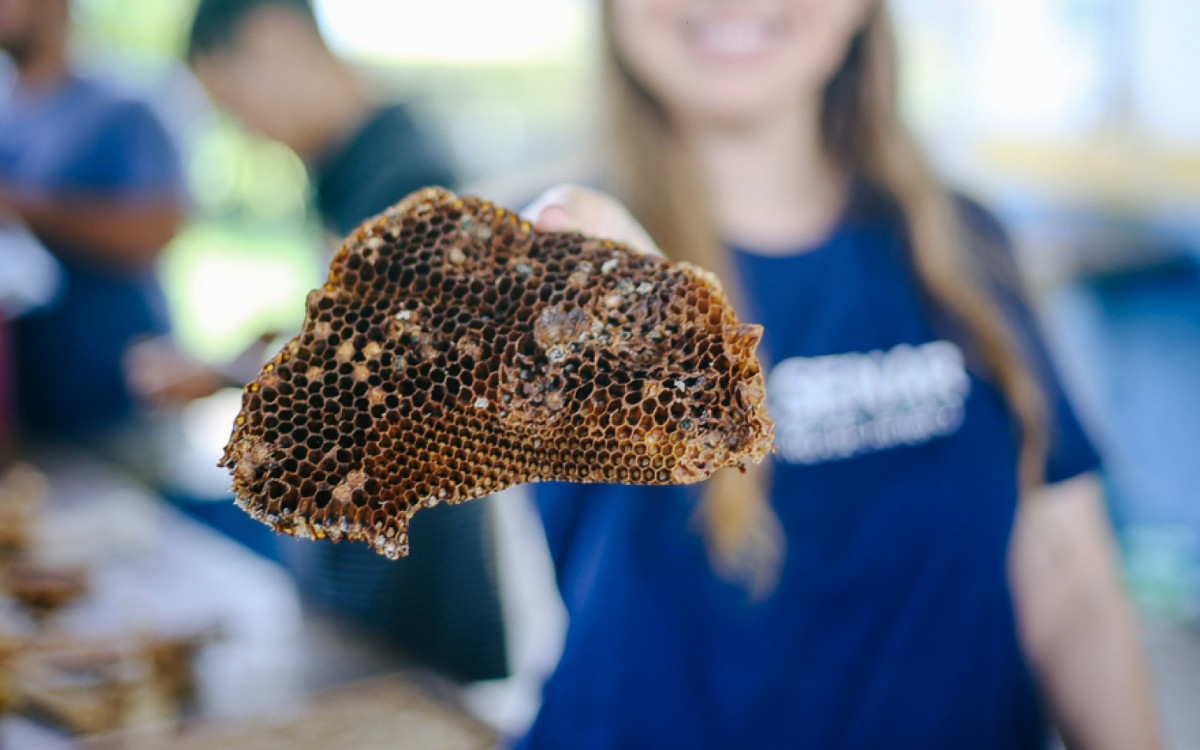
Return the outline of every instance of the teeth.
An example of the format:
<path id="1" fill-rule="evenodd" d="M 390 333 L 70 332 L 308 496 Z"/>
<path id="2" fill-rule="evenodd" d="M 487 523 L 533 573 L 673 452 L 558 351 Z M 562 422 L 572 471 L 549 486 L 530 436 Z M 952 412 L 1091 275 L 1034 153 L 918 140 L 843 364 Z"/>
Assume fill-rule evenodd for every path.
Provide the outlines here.
<path id="1" fill-rule="evenodd" d="M 738 21 L 701 24 L 697 30 L 696 40 L 711 53 L 729 56 L 742 56 L 755 53 L 769 40 L 770 33 L 767 23 L 760 21 Z"/>

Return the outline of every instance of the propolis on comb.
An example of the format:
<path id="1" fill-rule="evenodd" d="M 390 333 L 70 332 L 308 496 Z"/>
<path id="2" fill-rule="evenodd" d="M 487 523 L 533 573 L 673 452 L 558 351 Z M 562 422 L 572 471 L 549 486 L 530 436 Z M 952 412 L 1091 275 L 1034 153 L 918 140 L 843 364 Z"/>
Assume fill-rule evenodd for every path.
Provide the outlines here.
<path id="1" fill-rule="evenodd" d="M 712 274 L 613 242 L 573 233 L 540 232 L 507 210 L 438 188 L 427 187 L 357 229 L 339 248 L 324 285 L 308 294 L 303 327 L 244 389 L 242 407 L 220 464 L 230 469 L 238 505 L 277 531 L 303 537 L 366 541 L 389 559 L 408 554 L 408 521 L 420 507 L 467 501 L 522 483 L 550 481 L 680 484 L 701 481 L 720 468 L 762 459 L 771 449 L 774 428 L 766 413 L 762 372 L 754 353 L 762 328 L 739 323 Z"/>

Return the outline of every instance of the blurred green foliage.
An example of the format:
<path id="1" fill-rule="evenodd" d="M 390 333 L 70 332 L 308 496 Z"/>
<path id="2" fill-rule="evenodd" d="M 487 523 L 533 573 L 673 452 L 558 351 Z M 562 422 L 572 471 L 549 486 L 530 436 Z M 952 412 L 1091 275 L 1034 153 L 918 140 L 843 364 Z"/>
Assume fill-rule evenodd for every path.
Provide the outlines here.
<path id="1" fill-rule="evenodd" d="M 195 0 L 75 0 L 73 46 L 84 67 L 107 71 L 145 91 L 176 131 L 183 153 L 194 211 L 192 220 L 164 251 L 159 269 L 171 309 L 177 337 L 184 350 L 206 361 L 219 361 L 232 356 L 265 329 L 287 331 L 299 325 L 305 292 L 319 281 L 322 247 L 319 229 L 311 222 L 306 209 L 308 184 L 303 163 L 286 147 L 244 133 L 232 120 L 213 111 L 181 61 Z"/>
<path id="2" fill-rule="evenodd" d="M 196 0 L 74 0 L 72 10 L 77 26 L 77 39 L 83 43 L 125 52 L 136 52 L 168 58 L 177 56 L 182 47 Z"/>
<path id="3" fill-rule="evenodd" d="M 231 222 L 196 222 L 191 223 L 175 240 L 160 265 L 161 278 L 172 299 L 176 335 L 192 355 L 212 362 L 227 358 L 263 331 L 289 333 L 299 328 L 303 315 L 305 294 L 318 282 L 318 252 L 311 252 L 314 243 L 302 226 L 291 229 L 266 225 L 255 228 Z"/>

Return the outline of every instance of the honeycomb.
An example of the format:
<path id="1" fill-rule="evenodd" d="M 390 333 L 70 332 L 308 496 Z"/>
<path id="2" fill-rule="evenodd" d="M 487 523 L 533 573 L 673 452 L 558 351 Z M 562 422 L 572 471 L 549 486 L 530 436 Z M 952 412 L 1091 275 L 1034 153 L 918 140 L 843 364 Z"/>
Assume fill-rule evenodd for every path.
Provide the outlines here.
<path id="1" fill-rule="evenodd" d="M 713 275 L 686 264 L 675 264 L 609 240 L 535 230 L 517 215 L 482 200 L 427 187 L 358 228 L 338 249 L 325 284 L 308 294 L 303 328 L 243 391 L 242 407 L 220 464 L 230 470 L 238 505 L 277 531 L 305 538 L 364 541 L 392 560 L 408 553 L 408 522 L 419 508 L 472 500 L 517 484 L 551 480 L 640 484 L 694 483 L 746 459 L 760 461 L 771 449 L 774 428 L 766 413 L 761 368 L 754 354 L 762 328 L 738 322 Z"/>

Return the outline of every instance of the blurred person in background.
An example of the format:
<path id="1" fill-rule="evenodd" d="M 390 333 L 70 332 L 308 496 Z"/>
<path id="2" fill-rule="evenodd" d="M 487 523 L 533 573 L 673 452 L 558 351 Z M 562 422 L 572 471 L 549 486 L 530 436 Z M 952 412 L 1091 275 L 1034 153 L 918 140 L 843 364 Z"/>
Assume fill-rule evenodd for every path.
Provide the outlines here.
<path id="1" fill-rule="evenodd" d="M 419 129 L 403 104 L 380 105 L 372 101 L 355 73 L 328 49 L 318 29 L 309 0 L 200 0 L 191 30 L 187 55 L 194 72 L 215 102 L 230 112 L 250 130 L 287 145 L 303 160 L 309 171 L 316 208 L 331 232 L 341 239 L 363 221 L 389 207 L 414 189 L 430 185 L 451 186 L 455 181 L 447 150 L 439 141 Z"/>
<path id="2" fill-rule="evenodd" d="M 415 189 L 429 185 L 453 186 L 453 173 L 447 151 L 439 141 L 419 129 L 403 104 L 380 105 L 372 101 L 355 73 L 326 47 L 308 0 L 200 0 L 193 19 L 187 53 L 188 62 L 214 101 L 237 117 L 246 128 L 287 145 L 305 162 L 311 179 L 315 206 L 330 232 L 340 238 Z M 385 560 L 367 546 L 308 541 L 287 546 L 285 556 L 309 593 L 323 604 L 380 633 L 411 656 L 451 677 L 469 680 L 500 678 L 508 674 L 505 631 L 498 588 L 490 505 L 472 504 L 432 508 L 416 518 L 411 529 L 412 555 L 399 562 Z"/>
<path id="3" fill-rule="evenodd" d="M 563 654 L 522 748 L 1042 748 L 1048 743 L 1048 714 L 1070 748 L 1152 749 L 1160 746 L 1144 658 L 1124 591 L 1097 478 L 1098 456 L 1072 413 L 1024 300 L 1005 234 L 989 213 L 939 184 L 897 113 L 893 41 L 884 4 L 870 0 L 606 0 L 603 11 L 611 138 L 601 179 L 629 208 L 591 191 L 563 186 L 546 193 L 528 212 L 544 230 L 569 230 L 638 241 L 638 220 L 668 256 L 718 271 L 742 316 L 766 328 L 760 350 L 779 450 L 767 466 L 721 472 L 697 488 L 552 484 L 533 487 L 569 619 Z"/>
<path id="4" fill-rule="evenodd" d="M 59 296 L 43 309 L 24 316 L 13 324 L 18 417 L 23 433 L 42 438 L 94 441 L 130 420 L 135 407 L 121 363 L 124 350 L 136 338 L 168 331 L 165 303 L 154 273 L 154 261 L 181 224 L 186 210 L 180 156 L 165 128 L 148 106 L 109 81 L 73 72 L 68 55 L 70 12 L 68 0 L 0 0 L 0 47 L 11 57 L 16 72 L 14 84 L 0 94 L 0 216 L 22 223 L 54 254 L 63 271 Z"/>

